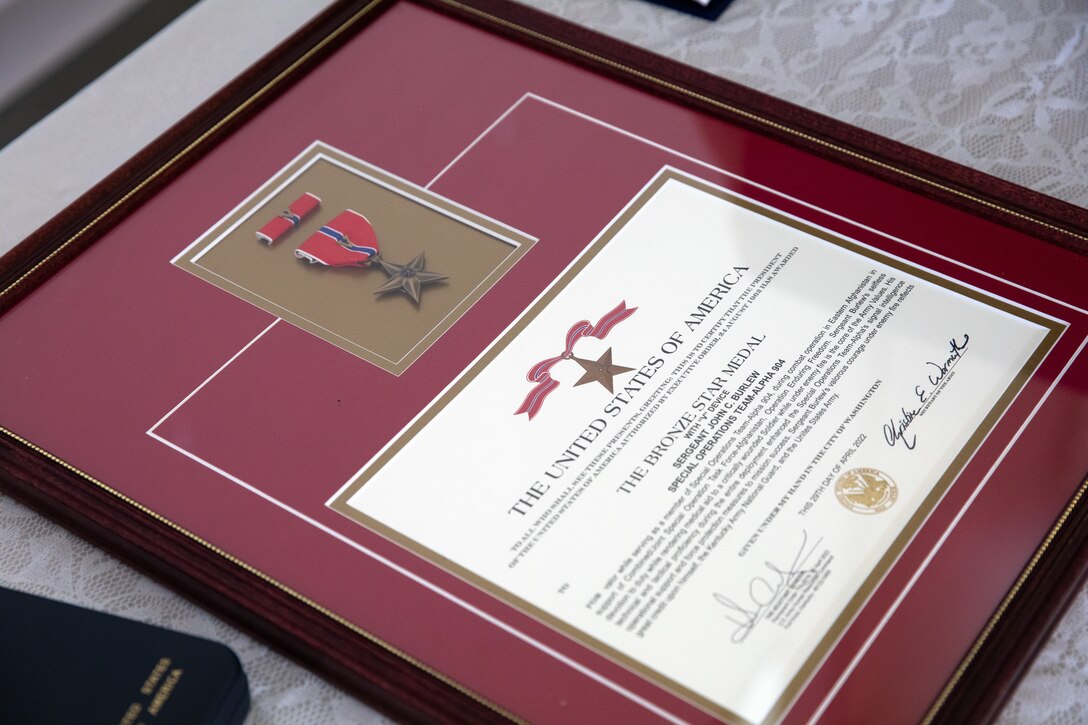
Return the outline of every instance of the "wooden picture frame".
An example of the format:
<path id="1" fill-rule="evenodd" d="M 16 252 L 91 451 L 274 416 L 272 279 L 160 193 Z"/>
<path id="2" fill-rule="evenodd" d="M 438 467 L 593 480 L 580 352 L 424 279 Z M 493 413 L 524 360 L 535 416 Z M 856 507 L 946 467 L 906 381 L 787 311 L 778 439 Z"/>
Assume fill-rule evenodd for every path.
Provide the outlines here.
<path id="1" fill-rule="evenodd" d="M 2 259 L 0 280 L 0 370 L 0 480 L 6 490 L 398 717 L 432 720 L 586 719 L 800 722 L 864 711 L 902 720 L 986 718 L 1029 659 L 1083 574 L 1086 404 L 1088 212 L 843 124 L 519 6 L 493 0 L 375 0 L 338 3 Z M 769 557 L 736 581 L 715 582 L 687 609 L 695 639 L 745 640 L 758 619 L 788 632 L 835 571 L 853 572 L 799 645 L 784 674 L 759 676 L 771 693 L 751 700 L 715 683 L 716 645 L 677 663 L 604 624 L 594 624 L 496 566 L 488 551 L 519 516 L 568 495 L 556 482 L 578 457 L 555 441 L 627 455 L 607 439 L 627 418 L 660 369 L 677 379 L 660 401 L 713 393 L 697 413 L 735 412 L 782 446 L 753 456 L 796 474 L 773 495 L 751 492 L 766 526 L 749 530 L 749 545 L 789 516 L 827 508 L 850 522 L 857 550 L 813 550 L 823 563 L 786 570 Z M 675 460 L 677 473 L 650 496 L 704 498 L 705 560 L 723 559 L 725 491 L 689 488 L 716 449 L 678 431 L 691 450 L 651 453 L 613 483 L 626 495 L 657 475 L 658 460 Z M 750 289 L 736 320 L 768 289 L 794 293 L 833 290 L 778 313 L 766 310 L 713 377 L 695 385 L 703 355 L 682 368 L 669 356 L 734 338 L 699 328 Z M 888 338 L 872 387 L 827 376 L 810 405 L 839 419 L 818 442 L 753 407 L 802 409 L 787 396 L 808 364 L 860 371 L 864 344 Z M 290 251 L 331 228 L 349 205 L 361 205 L 381 248 L 337 269 Z M 963 418 L 944 413 L 931 467 L 905 465 L 906 475 L 852 457 L 867 444 L 873 461 L 901 461 L 916 444 L 923 404 L 946 386 Z M 601 530 L 635 537 L 614 550 L 591 539 L 577 568 L 623 568 L 661 512 L 644 502 L 619 523 L 601 520 Z M 588 611 L 610 594 L 644 602 L 643 635 L 690 589 L 634 590 L 601 583 L 594 594 L 571 578 Z M 907 379 L 904 352 L 925 349 L 920 333 L 961 318 L 993 335 L 937 332 L 937 348 L 920 353 L 918 408 L 886 391 Z M 292 217 L 283 244 L 264 247 L 252 234 L 304 190 L 321 199 L 317 213 Z M 472 519 L 468 483 L 514 480 L 493 512 Z M 731 255 L 783 244 L 780 256 L 753 262 L 726 263 L 714 240 L 722 229 L 737 231 Z M 449 476 L 449 496 L 415 518 L 397 494 L 414 506 L 437 493 L 422 481 Z M 849 328 L 849 304 L 862 297 L 888 316 Z M 677 416 L 717 445 L 730 423 Z M 974 353 L 987 363 L 949 386 L 951 368 Z M 882 384 L 890 412 L 868 418 L 862 409 Z M 810 259 L 790 281 L 773 282 L 795 253 Z M 817 453 L 789 463 L 787 434 Z M 214 266 L 200 261 L 230 244 L 239 252 Z M 887 511 L 904 512 L 892 525 L 864 529 Z M 358 499 L 370 481 L 392 501 Z M 804 287 L 803 270 L 827 274 L 827 284 Z M 563 369 L 585 354 L 584 380 Z M 726 591 L 747 581 L 752 605 Z M 662 528 L 696 525 L 661 513 Z M 367 248 L 355 230 L 339 248 Z M 336 287 L 335 304 L 307 306 Z M 902 328 L 877 335 L 886 320 L 902 318 Z M 913 294 L 918 313 L 896 312 Z M 536 542 L 552 524 L 524 531 Z M 811 596 L 788 606 L 792 589 Z"/>

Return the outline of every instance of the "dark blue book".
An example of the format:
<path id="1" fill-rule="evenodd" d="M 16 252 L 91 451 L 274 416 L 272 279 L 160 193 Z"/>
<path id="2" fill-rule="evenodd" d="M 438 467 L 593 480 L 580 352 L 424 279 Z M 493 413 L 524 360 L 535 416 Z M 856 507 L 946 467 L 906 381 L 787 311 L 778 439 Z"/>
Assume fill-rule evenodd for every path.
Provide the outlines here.
<path id="1" fill-rule="evenodd" d="M 733 0 L 647 0 L 647 1 L 709 20 L 716 20 Z"/>
<path id="2" fill-rule="evenodd" d="M 195 723 L 214 725 L 241 724 L 249 708 L 248 683 L 236 655 L 224 644 L 11 590 L 0 588 L 0 724 L 101 723 L 111 725 L 191 725 Z"/>

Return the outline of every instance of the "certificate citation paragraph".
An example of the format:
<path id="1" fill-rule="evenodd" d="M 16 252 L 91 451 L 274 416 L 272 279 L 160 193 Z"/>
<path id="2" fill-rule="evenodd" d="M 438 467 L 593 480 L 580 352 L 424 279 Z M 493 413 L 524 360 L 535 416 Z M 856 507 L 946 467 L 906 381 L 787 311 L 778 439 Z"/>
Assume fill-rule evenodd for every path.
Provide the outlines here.
<path id="1" fill-rule="evenodd" d="M 761 723 L 781 713 L 1056 339 L 1055 321 L 776 212 L 675 170 L 664 169 L 544 295 L 409 427 L 340 491 L 329 506 L 415 550 L 712 712 Z"/>

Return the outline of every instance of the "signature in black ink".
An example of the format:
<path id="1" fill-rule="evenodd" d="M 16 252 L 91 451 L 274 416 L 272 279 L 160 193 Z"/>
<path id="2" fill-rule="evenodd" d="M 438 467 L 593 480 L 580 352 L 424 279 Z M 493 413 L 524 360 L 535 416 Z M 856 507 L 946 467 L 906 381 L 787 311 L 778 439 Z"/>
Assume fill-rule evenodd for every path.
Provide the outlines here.
<path id="1" fill-rule="evenodd" d="M 811 568 L 806 569 L 805 565 L 817 550 L 822 541 L 822 537 L 809 547 L 807 531 L 801 530 L 801 545 L 790 564 L 784 568 L 767 560 L 763 564 L 770 573 L 753 577 L 748 584 L 748 598 L 742 604 L 718 592 L 713 594 L 714 599 L 727 610 L 726 619 L 736 626 L 730 638 L 733 643 L 738 644 L 744 642 L 754 629 L 765 617 L 770 608 L 789 590 L 800 588 L 817 576 L 818 570 Z"/>
<path id="2" fill-rule="evenodd" d="M 914 397 L 919 407 L 900 406 L 900 414 L 889 418 L 888 422 L 883 424 L 884 439 L 890 447 L 900 442 L 910 451 L 916 447 L 917 434 L 908 434 L 908 429 L 917 418 L 925 411 L 934 395 L 943 384 L 952 370 L 965 353 L 968 347 L 970 336 L 965 333 L 961 339 L 951 338 L 943 361 L 937 362 L 927 361 L 925 364 L 929 371 L 927 377 L 928 385 L 920 384 L 914 387 Z"/>
<path id="3" fill-rule="evenodd" d="M 968 334 L 964 333 L 962 342 L 954 338 L 949 341 L 949 348 L 945 359 L 942 363 L 928 362 L 925 364 L 931 367 L 930 373 L 928 377 L 929 382 L 934 388 L 939 387 L 942 381 L 962 357 L 967 348 L 970 339 Z"/>
<path id="4" fill-rule="evenodd" d="M 913 450 L 916 444 L 916 435 L 907 436 L 907 429 L 917 416 L 920 410 L 913 408 L 909 410 L 901 406 L 901 415 L 898 419 L 892 418 L 883 427 L 885 439 L 889 446 L 894 446 L 896 442 L 901 441 L 908 450 Z"/>

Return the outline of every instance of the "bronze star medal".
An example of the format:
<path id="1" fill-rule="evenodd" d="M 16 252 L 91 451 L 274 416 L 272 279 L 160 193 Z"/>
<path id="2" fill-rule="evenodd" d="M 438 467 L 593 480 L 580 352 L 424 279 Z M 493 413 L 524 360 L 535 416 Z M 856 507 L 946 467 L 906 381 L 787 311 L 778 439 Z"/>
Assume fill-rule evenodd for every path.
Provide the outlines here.
<path id="1" fill-rule="evenodd" d="M 381 268 L 391 278 L 374 293 L 380 295 L 398 292 L 404 292 L 417 306 L 420 302 L 421 288 L 426 285 L 448 279 L 448 275 L 426 271 L 424 267 L 424 254 L 422 252 L 411 261 L 403 265 L 386 262 L 381 256 L 377 256 L 375 260 Z"/>
<path id="2" fill-rule="evenodd" d="M 384 260 L 379 249 L 377 234 L 370 222 L 365 216 L 351 209 L 346 209 L 324 224 L 295 250 L 295 256 L 305 262 L 327 266 L 366 269 L 376 264 L 391 278 L 374 293 L 378 295 L 402 292 L 419 307 L 422 287 L 448 279 L 447 275 L 425 270 L 424 252 L 420 252 L 414 259 L 406 264 L 395 264 Z"/>
<path id="3" fill-rule="evenodd" d="M 631 368 L 612 364 L 612 349 L 608 348 L 596 361 L 588 360 L 571 356 L 585 371 L 583 375 L 574 385 L 576 386 L 597 381 L 611 393 L 613 392 L 613 380 L 616 375 L 634 370 Z"/>

